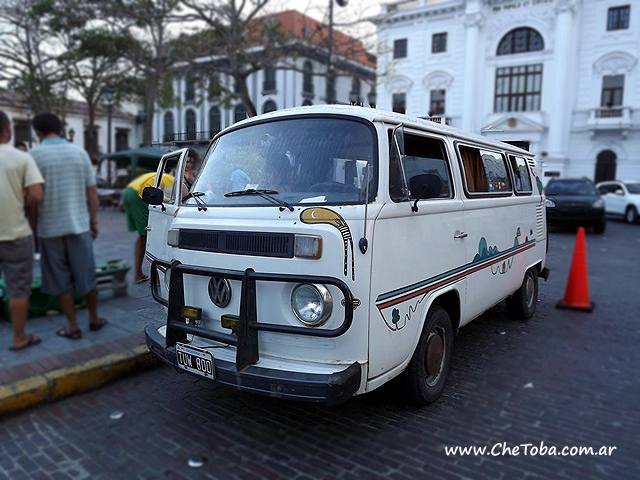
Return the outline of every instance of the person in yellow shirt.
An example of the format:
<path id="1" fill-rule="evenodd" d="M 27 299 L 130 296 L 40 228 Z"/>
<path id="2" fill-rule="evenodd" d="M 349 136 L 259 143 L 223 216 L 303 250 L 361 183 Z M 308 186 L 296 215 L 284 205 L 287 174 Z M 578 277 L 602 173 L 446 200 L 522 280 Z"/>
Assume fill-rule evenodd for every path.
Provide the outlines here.
<path id="1" fill-rule="evenodd" d="M 142 193 L 145 187 L 154 186 L 156 176 L 155 172 L 150 172 L 142 175 L 130 182 L 125 189 L 123 195 L 123 203 L 126 219 L 128 231 L 136 231 L 138 234 L 134 249 L 134 283 L 140 283 L 147 282 L 150 278 L 142 272 L 142 264 L 146 247 L 147 233 L 146 227 L 147 227 L 149 212 L 149 207 L 142 199 Z M 163 173 L 159 188 L 171 187 L 176 179 L 168 173 Z"/>
<path id="2" fill-rule="evenodd" d="M 26 333 L 25 328 L 28 315 L 29 299 L 31 293 L 34 253 L 34 244 L 33 233 L 24 212 L 25 205 L 35 205 L 42 200 L 44 179 L 33 158 L 26 153 L 20 151 L 9 144 L 12 134 L 11 121 L 4 111 L 0 111 L 0 219 L 0 272 L 4 278 L 9 310 L 12 319 L 13 341 L 8 350 L 17 351 L 40 343 L 41 339 L 36 335 Z"/>

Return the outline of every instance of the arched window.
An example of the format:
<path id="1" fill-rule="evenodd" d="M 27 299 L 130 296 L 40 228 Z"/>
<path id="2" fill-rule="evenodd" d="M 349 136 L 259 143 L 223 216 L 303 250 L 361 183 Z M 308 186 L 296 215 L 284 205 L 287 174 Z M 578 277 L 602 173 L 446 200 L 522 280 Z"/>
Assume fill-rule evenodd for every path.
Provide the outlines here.
<path id="1" fill-rule="evenodd" d="M 235 107 L 234 114 L 234 123 L 243 120 L 247 118 L 247 113 L 245 108 L 243 104 L 240 104 Z"/>
<path id="2" fill-rule="evenodd" d="M 209 118 L 210 136 L 211 138 L 218 133 L 221 129 L 221 113 L 219 107 L 214 106 L 209 109 Z"/>
<path id="3" fill-rule="evenodd" d="M 163 139 L 166 143 L 174 140 L 174 117 L 171 111 L 164 114 L 164 132 Z"/>
<path id="4" fill-rule="evenodd" d="M 275 102 L 272 100 L 267 100 L 263 105 L 263 113 L 266 113 L 271 112 L 277 110 L 277 106 Z"/>
<path id="5" fill-rule="evenodd" d="M 529 52 L 544 50 L 544 42 L 540 34 L 534 29 L 527 27 L 523 27 L 509 31 L 501 40 L 497 49 L 497 55 L 508 55 Z"/>
<path id="6" fill-rule="evenodd" d="M 594 180 L 597 183 L 603 181 L 614 180 L 616 177 L 617 155 L 612 150 L 602 150 L 597 156 Z"/>
<path id="7" fill-rule="evenodd" d="M 188 109 L 185 114 L 186 136 L 186 140 L 196 140 L 196 114 L 194 110 Z"/>
<path id="8" fill-rule="evenodd" d="M 314 90 L 313 79 L 313 64 L 309 61 L 305 61 L 303 65 L 303 94 L 313 95 Z"/>
<path id="9" fill-rule="evenodd" d="M 302 104 L 302 106 L 309 106 L 313 105 L 312 101 L 308 99 L 305 99 Z"/>

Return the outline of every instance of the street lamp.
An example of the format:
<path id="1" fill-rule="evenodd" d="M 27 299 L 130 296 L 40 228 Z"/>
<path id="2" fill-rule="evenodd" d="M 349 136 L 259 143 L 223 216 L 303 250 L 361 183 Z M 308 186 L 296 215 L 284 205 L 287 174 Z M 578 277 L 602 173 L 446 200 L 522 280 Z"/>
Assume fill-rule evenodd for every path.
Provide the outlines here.
<path id="1" fill-rule="evenodd" d="M 107 153 L 110 154 L 111 152 L 111 144 L 112 116 L 113 104 L 115 89 L 112 85 L 108 84 L 104 88 L 104 92 L 107 105 Z"/>
<path id="2" fill-rule="evenodd" d="M 333 70 L 332 60 L 333 50 L 333 4 L 334 0 L 329 0 L 329 20 L 328 43 L 328 53 L 327 76 L 326 104 L 334 104 L 336 100 L 335 85 L 335 76 Z M 347 0 L 335 0 L 339 6 L 344 7 L 347 5 Z"/>
<path id="3" fill-rule="evenodd" d="M 25 109 L 27 117 L 27 136 L 29 148 L 30 150 L 32 147 L 32 133 L 31 118 L 32 110 L 29 104 L 25 104 Z"/>

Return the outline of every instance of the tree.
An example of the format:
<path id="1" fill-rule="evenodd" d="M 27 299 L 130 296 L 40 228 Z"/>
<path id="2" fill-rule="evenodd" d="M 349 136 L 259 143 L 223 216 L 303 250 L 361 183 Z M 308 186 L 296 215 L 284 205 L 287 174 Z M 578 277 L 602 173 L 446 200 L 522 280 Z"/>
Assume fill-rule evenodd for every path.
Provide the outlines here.
<path id="1" fill-rule="evenodd" d="M 216 71 L 229 75 L 236 84 L 241 101 L 249 116 L 255 116 L 258 112 L 250 97 L 246 80 L 252 74 L 260 70 L 273 66 L 276 59 L 275 47 L 282 44 L 282 38 L 279 34 L 277 25 L 266 23 L 256 23 L 255 19 L 265 8 L 271 0 L 247 0 L 238 2 L 234 0 L 180 0 L 187 9 L 182 16 L 183 21 L 200 21 L 214 32 L 217 42 L 194 49 L 202 54 L 209 54 L 225 60 L 214 64 Z M 261 44 L 262 49 L 259 55 L 254 54 L 251 48 Z"/>
<path id="2" fill-rule="evenodd" d="M 302 56 L 316 58 L 328 66 L 326 73 L 314 72 L 314 75 L 325 75 L 329 77 L 334 74 L 329 65 L 344 73 L 357 71 L 359 63 L 375 64 L 375 59 L 365 51 L 362 42 L 339 31 L 334 31 L 328 26 L 309 17 L 303 17 L 303 21 L 293 20 L 292 15 L 277 15 L 266 12 L 271 0 L 180 0 L 185 9 L 181 16 L 182 20 L 199 22 L 214 32 L 206 36 L 204 31 L 188 38 L 192 45 L 186 50 L 193 53 L 188 57 L 192 60 L 191 69 L 225 74 L 233 79 L 239 97 L 249 116 L 257 115 L 257 110 L 249 94 L 247 78 L 258 71 L 276 68 L 303 71 L 297 60 Z M 208 56 L 207 63 L 200 61 Z"/>
<path id="3" fill-rule="evenodd" d="M 43 0 L 2 0 L 0 7 L 0 58 L 4 67 L 0 70 L 0 80 L 17 93 L 22 95 L 25 103 L 35 112 L 57 110 L 63 109 L 64 103 L 63 67 L 58 64 L 56 51 L 61 47 L 42 21 L 38 11 Z"/>
<path id="4" fill-rule="evenodd" d="M 101 11 L 113 21 L 119 22 L 121 27 L 130 32 L 131 40 L 129 47 L 123 54 L 128 60 L 137 79 L 130 82 L 132 93 L 139 97 L 144 107 L 146 120 L 143 138 L 143 144 L 150 144 L 152 136 L 152 120 L 155 109 L 155 102 L 159 95 L 167 97 L 166 78 L 169 67 L 175 63 L 179 57 L 170 47 L 169 42 L 172 38 L 169 29 L 170 24 L 177 20 L 175 16 L 179 5 L 179 0 L 117 0 L 106 2 Z"/>
<path id="5" fill-rule="evenodd" d="M 56 58 L 63 71 L 64 90 L 69 89 L 83 98 L 86 104 L 88 121 L 85 140 L 85 148 L 96 162 L 99 152 L 96 135 L 95 120 L 100 106 L 104 101 L 105 85 L 116 86 L 116 92 L 123 92 L 129 86 L 125 74 L 128 70 L 122 60 L 133 40 L 126 31 L 104 21 L 96 19 L 95 10 L 104 4 L 104 0 L 80 3 L 72 0 L 41 0 L 35 9 L 41 20 L 62 47 L 62 52 Z"/>

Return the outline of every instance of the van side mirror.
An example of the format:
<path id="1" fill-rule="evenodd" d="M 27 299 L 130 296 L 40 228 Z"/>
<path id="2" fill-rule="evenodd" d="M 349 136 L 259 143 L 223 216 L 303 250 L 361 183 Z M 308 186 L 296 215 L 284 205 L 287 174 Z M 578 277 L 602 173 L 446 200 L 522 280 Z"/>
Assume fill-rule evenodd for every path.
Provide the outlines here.
<path id="1" fill-rule="evenodd" d="M 162 205 L 163 203 L 164 195 L 162 190 L 158 188 L 154 187 L 144 187 L 142 198 L 144 202 L 150 205 Z"/>

